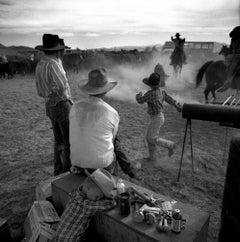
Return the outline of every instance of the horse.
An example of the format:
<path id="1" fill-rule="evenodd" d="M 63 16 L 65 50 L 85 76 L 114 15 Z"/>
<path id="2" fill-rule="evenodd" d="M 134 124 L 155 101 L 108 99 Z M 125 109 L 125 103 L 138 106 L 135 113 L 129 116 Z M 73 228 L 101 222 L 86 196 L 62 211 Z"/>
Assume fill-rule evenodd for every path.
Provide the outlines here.
<path id="1" fill-rule="evenodd" d="M 182 67 L 185 60 L 184 55 L 184 48 L 183 50 L 185 39 L 184 39 L 180 41 L 179 40 L 179 45 L 175 47 L 174 51 L 173 52 L 171 57 L 172 61 L 173 68 L 175 77 L 180 76 L 181 74 Z"/>
<path id="2" fill-rule="evenodd" d="M 221 87 L 222 86 L 223 86 L 227 78 L 227 68 L 224 62 L 224 61 L 221 60 L 217 61 L 209 61 L 202 65 L 200 69 L 198 71 L 196 78 L 196 89 L 200 84 L 202 80 L 204 73 L 205 75 L 206 83 L 206 87 L 204 91 L 205 99 L 205 103 L 209 103 L 208 96 L 211 91 L 211 93 L 213 98 L 212 102 L 214 102 L 216 99 L 215 91 Z M 225 45 L 223 45 L 221 51 L 220 49 L 219 55 L 223 55 L 225 58 L 230 52 L 229 48 Z"/>

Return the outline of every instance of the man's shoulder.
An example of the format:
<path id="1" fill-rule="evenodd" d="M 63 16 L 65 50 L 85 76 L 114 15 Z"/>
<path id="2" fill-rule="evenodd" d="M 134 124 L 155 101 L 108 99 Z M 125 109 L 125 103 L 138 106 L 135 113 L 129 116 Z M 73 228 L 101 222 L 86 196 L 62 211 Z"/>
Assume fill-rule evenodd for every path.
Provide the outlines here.
<path id="1" fill-rule="evenodd" d="M 107 110 L 114 114 L 118 115 L 118 113 L 116 109 L 115 109 L 109 104 L 102 100 L 99 104 Z"/>

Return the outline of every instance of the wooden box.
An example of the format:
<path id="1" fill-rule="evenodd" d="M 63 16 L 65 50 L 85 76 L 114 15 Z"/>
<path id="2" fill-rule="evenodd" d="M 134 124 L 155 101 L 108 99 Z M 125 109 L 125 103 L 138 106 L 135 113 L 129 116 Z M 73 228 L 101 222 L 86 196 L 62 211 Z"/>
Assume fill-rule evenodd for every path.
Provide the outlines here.
<path id="1" fill-rule="evenodd" d="M 145 223 L 136 223 L 132 218 L 132 213 L 127 217 L 122 217 L 119 212 L 119 208 L 117 207 L 110 211 L 101 214 L 94 217 L 90 228 L 98 235 L 101 240 L 108 242 L 157 242 L 194 242 L 207 242 L 210 215 L 205 212 L 201 211 L 197 208 L 190 205 L 178 202 L 172 207 L 181 209 L 181 213 L 186 220 L 185 229 L 178 234 L 174 233 L 171 231 L 167 233 L 159 233 L 156 229 L 155 225 L 149 225 Z M 84 179 L 84 177 L 78 175 L 70 174 L 57 180 L 52 183 L 52 201 L 59 214 L 61 214 L 68 201 L 68 193 L 81 184 Z M 133 186 L 143 193 L 150 195 L 152 194 L 156 197 L 160 198 L 165 201 L 171 201 L 174 199 L 153 192 L 140 186 L 136 185 L 124 180 L 125 186 Z"/>

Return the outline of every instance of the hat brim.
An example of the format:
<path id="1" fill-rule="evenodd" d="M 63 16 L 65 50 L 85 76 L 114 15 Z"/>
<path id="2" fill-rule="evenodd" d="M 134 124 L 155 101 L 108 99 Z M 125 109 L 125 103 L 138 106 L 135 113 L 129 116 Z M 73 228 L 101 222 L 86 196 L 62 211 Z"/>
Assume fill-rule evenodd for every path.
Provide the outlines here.
<path id="1" fill-rule="evenodd" d="M 67 48 L 68 48 L 70 47 L 60 45 L 53 48 L 46 48 L 42 45 L 39 45 L 35 47 L 35 49 L 45 51 L 54 51 L 63 50 Z"/>
<path id="2" fill-rule="evenodd" d="M 110 81 L 112 82 L 108 82 L 105 86 L 101 87 L 93 87 L 87 84 L 81 84 L 83 85 L 79 84 L 78 86 L 80 90 L 90 95 L 94 95 L 101 94 L 108 92 L 114 88 L 116 86 L 118 82 L 114 81 Z M 86 79 L 84 80 L 82 81 L 89 81 Z"/>
<path id="3" fill-rule="evenodd" d="M 160 81 L 159 84 L 155 85 L 153 85 L 149 83 L 149 78 L 144 78 L 143 81 L 143 83 L 149 86 L 151 86 L 156 87 L 160 85 Z"/>
<path id="4" fill-rule="evenodd" d="M 106 192 L 103 186 L 99 183 L 97 181 L 88 171 L 89 170 L 85 169 L 85 172 L 87 175 L 99 188 L 107 198 L 111 198 L 114 196 L 110 193 Z M 109 172 L 104 169 L 101 169 L 102 172 L 106 174 L 105 175 L 109 176 Z M 115 181 L 114 182 L 115 184 Z"/>

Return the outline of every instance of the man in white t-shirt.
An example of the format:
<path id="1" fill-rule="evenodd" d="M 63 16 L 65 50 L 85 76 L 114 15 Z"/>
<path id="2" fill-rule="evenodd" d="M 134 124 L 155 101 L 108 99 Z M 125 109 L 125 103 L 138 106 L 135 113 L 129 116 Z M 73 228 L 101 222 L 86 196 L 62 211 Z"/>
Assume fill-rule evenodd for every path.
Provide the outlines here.
<path id="1" fill-rule="evenodd" d="M 101 68 L 90 71 L 88 75 L 88 80 L 86 84 L 79 86 L 79 87 L 84 93 L 88 94 L 75 103 L 73 105 L 70 112 L 70 133 L 71 155 L 71 163 L 73 167 L 83 168 L 87 168 L 90 170 L 94 170 L 98 168 L 106 168 L 110 173 L 114 173 L 116 166 L 116 157 L 119 153 L 118 149 L 116 153 L 115 143 L 120 119 L 117 111 L 103 100 L 103 98 L 106 94 L 108 92 L 117 85 L 117 82 L 109 82 L 105 68 Z M 128 174 L 130 177 L 134 177 L 133 170 L 134 168 L 126 158 L 122 161 L 122 156 L 124 159 L 124 153 L 120 152 L 120 161 L 119 163 L 124 172 Z"/>

